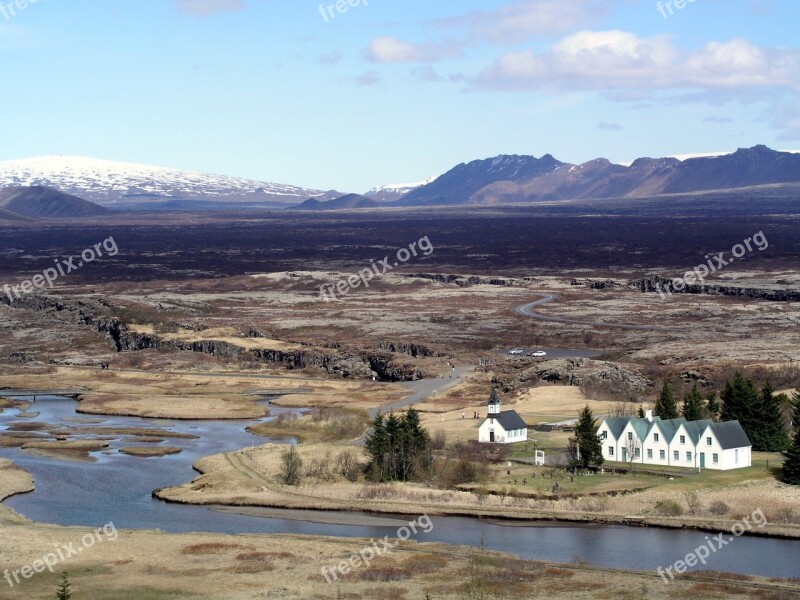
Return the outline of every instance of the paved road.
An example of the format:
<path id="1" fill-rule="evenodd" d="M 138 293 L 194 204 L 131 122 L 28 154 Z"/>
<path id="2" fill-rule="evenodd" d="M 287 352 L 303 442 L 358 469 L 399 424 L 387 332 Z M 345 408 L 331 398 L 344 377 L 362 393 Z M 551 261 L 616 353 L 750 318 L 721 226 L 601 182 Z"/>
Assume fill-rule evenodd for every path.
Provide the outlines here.
<path id="1" fill-rule="evenodd" d="M 593 326 L 594 327 L 599 327 L 632 330 L 674 332 L 683 331 L 685 329 L 640 325 L 620 324 L 596 321 L 590 321 L 550 316 L 534 311 L 533 309 L 540 306 L 554 302 L 559 298 L 557 295 L 541 293 L 539 299 L 514 308 L 514 313 L 523 316 L 525 316 L 544 321 Z"/>
<path id="2" fill-rule="evenodd" d="M 468 373 L 472 372 L 473 367 L 469 366 L 457 367 L 442 377 L 425 379 L 411 382 L 406 382 L 403 384 L 412 391 L 411 395 L 397 401 L 375 408 L 369 410 L 370 417 L 374 418 L 379 413 L 386 413 L 409 406 L 418 404 L 437 393 L 450 388 L 461 382 Z"/>

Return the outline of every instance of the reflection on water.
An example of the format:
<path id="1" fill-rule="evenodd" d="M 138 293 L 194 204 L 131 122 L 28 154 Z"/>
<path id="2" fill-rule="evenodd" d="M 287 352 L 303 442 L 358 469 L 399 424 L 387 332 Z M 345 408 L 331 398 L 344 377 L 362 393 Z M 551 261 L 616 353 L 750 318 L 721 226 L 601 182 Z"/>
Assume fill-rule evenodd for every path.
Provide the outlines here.
<path id="1" fill-rule="evenodd" d="M 153 499 L 151 493 L 153 489 L 185 483 L 196 475 L 191 464 L 201 457 L 267 442 L 264 438 L 249 434 L 244 428 L 254 422 L 227 422 L 175 421 L 126 417 L 90 417 L 75 414 L 75 402 L 67 399 L 39 397 L 29 411 L 41 413 L 34 419 L 18 419 L 16 409 L 0 413 L 0 431 L 11 423 L 38 422 L 75 427 L 77 419 L 91 419 L 91 427 L 163 428 L 200 437 L 196 439 L 166 439 L 163 444 L 182 447 L 182 454 L 153 459 L 141 459 L 117 453 L 118 448 L 133 442 L 122 440 L 112 441 L 109 453 L 94 453 L 97 463 L 70 463 L 24 454 L 14 448 L 0 448 L 0 456 L 10 458 L 33 475 L 36 485 L 35 492 L 10 498 L 6 504 L 26 517 L 39 522 L 97 527 L 112 520 L 119 529 L 160 529 L 167 532 L 282 533 L 377 538 L 397 533 L 396 523 L 377 524 L 374 517 L 369 526 L 330 524 L 336 520 L 334 514 L 306 511 L 310 519 L 317 515 L 324 523 L 217 512 L 209 508 L 175 505 Z M 651 569 L 672 564 L 706 541 L 703 532 L 615 526 L 584 527 L 561 524 L 553 527 L 511 527 L 478 519 L 450 517 L 433 517 L 434 530 L 417 540 L 476 545 L 484 538 L 488 547 L 528 558 L 560 562 L 580 559 L 596 565 L 629 569 Z M 778 577 L 797 577 L 800 572 L 797 563 L 800 541 L 753 538 L 740 538 L 712 556 L 706 568 L 710 569 Z M 271 408 L 273 416 L 291 409 Z M 410 520 L 406 517 L 392 516 L 399 520 Z"/>

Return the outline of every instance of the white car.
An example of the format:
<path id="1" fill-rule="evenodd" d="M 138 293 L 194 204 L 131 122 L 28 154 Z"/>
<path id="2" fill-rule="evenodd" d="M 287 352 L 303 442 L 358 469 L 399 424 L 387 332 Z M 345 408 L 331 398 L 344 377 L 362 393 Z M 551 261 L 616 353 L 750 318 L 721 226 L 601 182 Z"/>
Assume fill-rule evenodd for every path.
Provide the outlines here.
<path id="1" fill-rule="evenodd" d="M 528 353 L 528 356 L 535 357 L 545 357 L 547 356 L 547 352 L 540 350 Z"/>
<path id="2" fill-rule="evenodd" d="M 509 355 L 521 355 L 525 352 L 521 349 L 513 349 L 508 352 Z"/>

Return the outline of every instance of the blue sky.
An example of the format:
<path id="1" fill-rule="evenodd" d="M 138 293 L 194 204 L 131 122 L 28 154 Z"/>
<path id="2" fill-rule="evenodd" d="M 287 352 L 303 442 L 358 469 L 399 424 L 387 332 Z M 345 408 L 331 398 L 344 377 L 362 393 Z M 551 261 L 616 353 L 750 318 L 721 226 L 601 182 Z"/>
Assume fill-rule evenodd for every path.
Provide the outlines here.
<path id="1" fill-rule="evenodd" d="M 775 148 L 800 148 L 800 2 L 793 0 L 687 0 L 683 8 L 647 0 L 466 0 L 434 3 L 418 0 L 354 0 L 344 13 L 312 0 L 41 0 L 13 12 L 0 0 L 0 76 L 4 90 L 0 128 L 0 161 L 59 153 L 199 170 L 318 188 L 360 192 L 379 184 L 418 181 L 462 162 L 502 154 L 552 154 L 563 161 L 582 162 L 600 156 L 623 162 L 637 157 L 721 151 L 763 143 Z"/>

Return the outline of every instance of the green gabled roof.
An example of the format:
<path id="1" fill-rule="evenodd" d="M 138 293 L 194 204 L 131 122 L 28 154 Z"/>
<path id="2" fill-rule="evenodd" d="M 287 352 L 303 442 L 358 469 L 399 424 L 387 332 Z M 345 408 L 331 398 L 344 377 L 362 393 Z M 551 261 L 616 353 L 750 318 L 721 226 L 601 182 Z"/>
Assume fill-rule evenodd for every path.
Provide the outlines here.
<path id="1" fill-rule="evenodd" d="M 675 436 L 680 426 L 686 422 L 685 418 L 676 418 L 678 419 L 662 420 L 658 420 L 658 425 L 667 443 L 671 443 Z"/>
<path id="2" fill-rule="evenodd" d="M 619 439 L 623 431 L 627 425 L 630 420 L 630 417 L 609 417 L 603 420 L 608 425 L 609 429 L 616 439 Z"/>
<path id="3" fill-rule="evenodd" d="M 711 430 L 719 443 L 723 450 L 738 448 L 749 447 L 752 445 L 748 437 L 738 421 L 728 421 L 730 422 L 710 423 Z"/>
<path id="4" fill-rule="evenodd" d="M 706 429 L 712 422 L 710 419 L 702 419 L 704 420 L 692 421 L 688 421 L 684 422 L 685 429 L 689 437 L 692 441 L 694 445 L 698 444 L 701 436 Z"/>
<path id="5" fill-rule="evenodd" d="M 654 423 L 644 418 L 637 418 L 635 419 L 630 419 L 629 423 L 630 422 L 634 430 L 640 441 L 644 442 L 647 438 L 649 431 L 653 427 Z"/>

